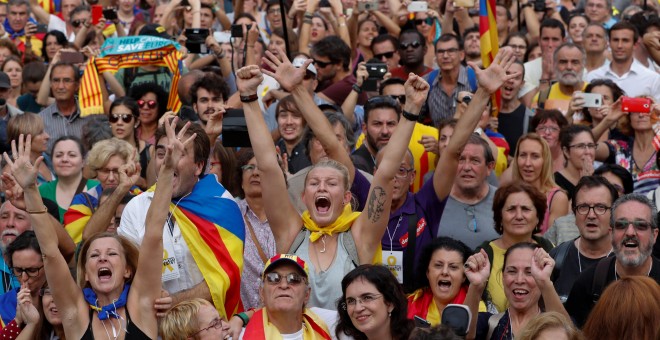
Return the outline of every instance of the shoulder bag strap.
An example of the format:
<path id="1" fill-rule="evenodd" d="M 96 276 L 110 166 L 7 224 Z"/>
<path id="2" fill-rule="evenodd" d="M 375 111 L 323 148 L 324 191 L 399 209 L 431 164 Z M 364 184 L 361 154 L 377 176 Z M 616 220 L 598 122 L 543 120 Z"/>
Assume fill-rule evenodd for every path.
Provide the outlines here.
<path id="1" fill-rule="evenodd" d="M 415 262 L 416 240 L 416 233 L 418 221 L 417 215 L 416 213 L 412 215 L 408 215 L 408 242 L 406 248 L 404 252 L 404 266 L 403 281 L 404 289 L 406 293 L 412 293 L 414 289 L 414 266 Z"/>
<path id="2" fill-rule="evenodd" d="M 488 333 L 486 339 L 490 340 L 494 332 L 505 313 L 503 312 L 491 316 L 488 320 L 488 324 L 489 328 Z"/>
<path id="3" fill-rule="evenodd" d="M 249 233 L 252 240 L 256 247 L 260 257 L 265 265 L 267 261 L 268 263 L 268 258 L 265 254 L 258 240 L 251 224 L 247 216 L 247 209 L 244 215 L 244 219 L 248 228 Z"/>

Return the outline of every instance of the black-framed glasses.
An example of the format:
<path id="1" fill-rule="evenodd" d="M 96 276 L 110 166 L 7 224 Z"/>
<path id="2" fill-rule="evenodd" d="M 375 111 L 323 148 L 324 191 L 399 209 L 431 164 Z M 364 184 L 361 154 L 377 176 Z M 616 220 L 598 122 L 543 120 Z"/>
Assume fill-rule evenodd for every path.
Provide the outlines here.
<path id="1" fill-rule="evenodd" d="M 408 169 L 404 167 L 400 167 L 395 174 L 395 177 L 402 179 L 405 179 L 408 175 L 410 173 L 414 171 L 414 168 Z"/>
<path id="2" fill-rule="evenodd" d="M 388 59 L 392 58 L 395 52 L 393 51 L 389 52 L 386 52 L 374 55 L 374 58 L 381 60 L 384 59 L 382 58 Z"/>
<path id="3" fill-rule="evenodd" d="M 115 114 L 113 113 L 109 115 L 109 122 L 112 123 L 117 123 L 119 120 L 120 119 L 125 123 L 130 123 L 133 119 L 133 115 L 131 114 Z"/>
<path id="4" fill-rule="evenodd" d="M 84 20 L 77 19 L 72 21 L 71 20 L 71 25 L 75 28 L 81 27 L 79 26 L 84 23 Z"/>
<path id="5" fill-rule="evenodd" d="M 241 170 L 244 172 L 253 172 L 258 169 L 257 165 L 251 164 L 248 164 L 241 166 Z"/>
<path id="6" fill-rule="evenodd" d="M 416 26 L 418 26 L 424 23 L 425 23 L 430 26 L 433 25 L 434 21 L 434 18 L 430 17 L 428 17 L 424 19 L 415 19 L 414 21 Z"/>
<path id="7" fill-rule="evenodd" d="M 399 45 L 399 49 L 401 50 L 405 50 L 409 48 L 407 47 L 413 47 L 411 48 L 416 49 L 423 45 L 422 44 L 420 41 L 411 41 L 413 42 L 405 43 L 400 43 Z"/>
<path id="8" fill-rule="evenodd" d="M 584 215 L 588 215 L 590 210 L 594 209 L 593 210 L 596 215 L 602 215 L 606 213 L 611 207 L 602 204 L 598 204 L 591 206 L 587 204 L 578 204 L 575 209 L 578 214 Z"/>
<path id="9" fill-rule="evenodd" d="M 584 151 L 588 149 L 592 150 L 596 150 L 597 146 L 597 144 L 591 143 L 581 143 L 577 144 L 569 145 L 569 148 L 575 148 Z"/>
<path id="10" fill-rule="evenodd" d="M 476 217 L 475 208 L 474 206 L 466 206 L 465 209 L 468 219 L 467 226 L 469 230 L 476 233 L 477 231 L 477 221 Z"/>
<path id="11" fill-rule="evenodd" d="M 436 54 L 441 55 L 447 54 L 452 55 L 458 52 L 460 50 L 457 48 L 451 48 L 447 49 L 438 49 L 436 50 Z"/>
<path id="12" fill-rule="evenodd" d="M 98 174 L 105 176 L 110 176 L 108 175 L 113 174 L 116 176 L 120 175 L 119 174 L 119 169 L 117 168 L 115 169 L 101 168 L 96 170 Z"/>
<path id="13" fill-rule="evenodd" d="M 287 284 L 292 286 L 299 285 L 305 282 L 305 278 L 301 275 L 296 273 L 290 273 L 286 275 L 281 275 L 276 272 L 270 272 L 265 275 L 265 281 L 272 285 L 276 285 L 280 283 L 284 279 L 286 280 Z"/>
<path id="14" fill-rule="evenodd" d="M 24 272 L 28 277 L 33 277 L 37 276 L 39 272 L 45 266 L 41 266 L 36 268 L 32 267 L 31 268 L 11 267 L 11 269 L 12 273 L 15 277 L 20 278 Z"/>
<path id="15" fill-rule="evenodd" d="M 189 337 L 193 338 L 198 334 L 202 332 L 206 331 L 212 328 L 218 329 L 222 328 L 223 324 L 223 320 L 219 318 L 217 318 L 212 321 L 211 322 L 208 327 L 201 329 Z"/>
<path id="16" fill-rule="evenodd" d="M 330 65 L 334 64 L 335 63 L 331 61 L 327 62 L 324 62 L 314 59 L 313 63 L 318 67 L 320 68 L 324 68 Z"/>
<path id="17" fill-rule="evenodd" d="M 155 108 L 157 106 L 157 102 L 154 100 L 150 100 L 146 101 L 141 99 L 137 101 L 138 106 L 141 108 L 142 108 L 146 105 L 145 104 L 151 109 Z"/>
<path id="18" fill-rule="evenodd" d="M 406 98 L 405 94 L 401 95 L 389 95 L 392 99 L 397 100 L 401 104 L 405 104 L 406 102 Z"/>
<path id="19" fill-rule="evenodd" d="M 362 305 L 370 304 L 379 298 L 383 297 L 383 295 L 381 294 L 365 294 L 360 297 L 354 298 L 350 297 L 345 300 L 342 304 L 342 309 L 347 309 L 347 307 L 354 307 L 359 303 Z"/>
<path id="20" fill-rule="evenodd" d="M 652 226 L 651 222 L 640 220 L 629 221 L 626 219 L 619 219 L 621 220 L 616 220 L 614 223 L 614 229 L 621 231 L 625 230 L 632 224 L 635 230 L 639 232 L 644 232 L 650 229 Z"/>

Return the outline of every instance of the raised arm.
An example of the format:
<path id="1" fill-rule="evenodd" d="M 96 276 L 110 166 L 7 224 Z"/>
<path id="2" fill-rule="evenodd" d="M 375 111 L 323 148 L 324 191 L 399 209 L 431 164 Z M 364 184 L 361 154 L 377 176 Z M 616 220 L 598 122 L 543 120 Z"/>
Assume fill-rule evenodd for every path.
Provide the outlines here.
<path id="1" fill-rule="evenodd" d="M 267 138 L 270 134 L 259 105 L 256 100 L 242 103 L 250 139 L 261 175 L 262 182 L 269 185 L 262 185 L 263 197 L 268 197 L 264 202 L 264 208 L 275 239 L 278 253 L 287 253 L 297 234 L 301 229 L 303 224 L 302 219 L 289 198 L 284 175 L 278 162 L 274 143 L 271 138 Z M 263 76 L 258 66 L 250 65 L 237 70 L 236 76 L 238 90 L 241 96 L 256 95 L 257 87 L 263 81 Z"/>
<path id="2" fill-rule="evenodd" d="M 610 106 L 610 111 L 606 114 L 601 122 L 591 130 L 594 136 L 594 140 L 598 141 L 604 133 L 607 133 L 612 126 L 615 126 L 620 118 L 628 113 L 621 110 L 621 100 L 620 98 Z M 608 159 L 610 154 L 608 145 L 604 142 L 599 142 L 597 146 L 595 157 L 596 161 L 604 161 Z"/>
<path id="3" fill-rule="evenodd" d="M 538 248 L 534 250 L 531 267 L 531 274 L 541 292 L 543 300 L 545 305 L 546 311 L 552 311 L 560 313 L 569 318 L 570 318 L 557 293 L 551 280 L 551 275 L 555 265 L 555 261 L 546 251 L 541 248 Z"/>
<path id="4" fill-rule="evenodd" d="M 425 102 L 430 87 L 426 81 L 420 77 L 411 73 L 405 84 L 406 99 L 404 110 L 396 129 L 387 145 L 379 153 L 380 161 L 371 185 L 367 200 L 366 213 L 364 210 L 353 224 L 351 231 L 358 247 L 358 254 L 361 264 L 371 263 L 387 227 L 390 211 L 393 179 L 400 166 L 410 140 L 416 121 L 409 118 L 416 118 Z"/>
<path id="5" fill-rule="evenodd" d="M 311 129 L 323 147 L 329 158 L 339 162 L 348 168 L 349 178 L 349 183 L 352 183 L 353 176 L 355 169 L 348 152 L 341 141 L 338 140 L 329 121 L 315 103 L 307 89 L 303 86 L 302 82 L 308 66 L 313 60 L 309 59 L 299 69 L 293 66 L 282 49 L 278 49 L 278 58 L 267 50 L 265 62 L 277 72 L 263 71 L 267 74 L 275 78 L 285 90 L 290 91 L 307 124 Z"/>
<path id="6" fill-rule="evenodd" d="M 464 303 L 470 310 L 472 315 L 472 319 L 470 323 L 469 330 L 466 339 L 475 339 L 476 335 L 476 329 L 479 310 L 479 303 L 483 293 L 486 288 L 489 277 L 491 272 L 490 265 L 487 254 L 483 248 L 479 252 L 469 257 L 465 263 L 465 274 L 470 283 Z"/>
<path id="7" fill-rule="evenodd" d="M 186 145 L 192 144 L 197 134 L 193 134 L 186 139 L 185 134 L 190 122 L 175 135 L 174 129 L 179 117 L 175 117 L 170 123 L 164 123 L 168 140 L 165 156 L 161 167 L 157 186 L 145 219 L 145 234 L 141 245 L 137 268 L 128 299 L 129 307 L 134 306 L 138 307 L 141 312 L 132 317 L 135 323 L 152 338 L 156 338 L 158 326 L 155 312 L 153 307 L 156 299 L 160 297 L 160 289 L 154 289 L 154 282 L 160 283 L 162 269 L 163 241 L 163 227 L 167 220 L 173 189 L 172 185 L 176 166 L 185 153 Z"/>
<path id="8" fill-rule="evenodd" d="M 44 10 L 44 8 L 39 5 L 38 0 L 31 0 L 29 2 L 30 4 L 30 8 L 32 12 L 38 21 L 39 22 L 48 25 L 50 20 L 50 14 Z"/>
<path id="9" fill-rule="evenodd" d="M 78 311 L 88 309 L 81 290 L 77 285 L 70 273 L 67 262 L 59 251 L 57 244 L 57 235 L 55 228 L 62 227 L 53 222 L 44 206 L 36 184 L 36 179 L 39 167 L 44 157 L 39 157 L 33 165 L 30 161 L 31 137 L 20 134 L 18 141 L 18 147 L 16 141 L 12 141 L 12 153 L 16 159 L 12 160 L 5 152 L 4 158 L 17 182 L 24 190 L 26 209 L 30 216 L 31 221 L 40 246 L 47 280 L 50 284 L 52 294 L 60 314 L 63 315 L 63 325 L 65 329 L 85 329 L 89 320 L 87 314 L 79 316 Z"/>
<path id="10" fill-rule="evenodd" d="M 501 48 L 491 64 L 486 70 L 482 70 L 474 64 L 470 63 L 475 72 L 478 82 L 478 88 L 465 112 L 459 120 L 454 130 L 454 134 L 445 150 L 442 154 L 434 173 L 433 182 L 434 188 L 438 199 L 443 200 L 448 196 L 451 191 L 457 170 L 459 161 L 460 154 L 471 135 L 477 126 L 486 107 L 491 94 L 495 92 L 508 80 L 520 75 L 506 72 L 515 60 L 512 50 L 508 48 Z"/>

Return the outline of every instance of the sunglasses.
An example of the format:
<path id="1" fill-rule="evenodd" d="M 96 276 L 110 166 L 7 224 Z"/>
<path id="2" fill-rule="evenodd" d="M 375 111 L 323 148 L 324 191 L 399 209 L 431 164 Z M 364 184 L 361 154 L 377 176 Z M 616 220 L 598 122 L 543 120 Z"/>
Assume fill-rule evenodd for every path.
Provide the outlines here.
<path id="1" fill-rule="evenodd" d="M 614 225 L 614 229 L 622 231 L 623 230 L 627 230 L 629 226 L 629 225 L 633 225 L 634 229 L 639 232 L 643 232 L 648 230 L 648 229 L 652 228 L 652 224 L 648 221 L 640 220 L 629 221 L 625 219 L 623 219 L 615 221 Z"/>
<path id="2" fill-rule="evenodd" d="M 304 277 L 296 273 L 291 273 L 285 276 L 283 276 L 276 272 L 272 272 L 265 275 L 266 282 L 270 284 L 275 285 L 279 284 L 284 277 L 288 285 L 299 285 L 305 281 Z"/>
<path id="3" fill-rule="evenodd" d="M 316 75 L 313 73 L 309 71 L 306 71 L 305 75 L 303 79 L 306 80 L 308 80 L 316 78 Z"/>
<path id="4" fill-rule="evenodd" d="M 313 63 L 318 67 L 320 68 L 324 68 L 330 65 L 334 64 L 332 61 L 328 62 L 324 62 L 314 59 Z"/>
<path id="5" fill-rule="evenodd" d="M 422 24 L 425 23 L 430 26 L 433 25 L 434 19 L 435 18 L 429 17 L 428 17 L 424 19 L 415 19 L 414 21 L 417 26 Z"/>
<path id="6" fill-rule="evenodd" d="M 149 109 L 150 108 L 152 109 L 156 107 L 157 106 L 157 102 L 154 100 L 144 101 L 146 100 L 138 100 L 137 103 L 140 108 L 143 108 L 146 103 Z"/>
<path id="7" fill-rule="evenodd" d="M 406 100 L 406 96 L 404 95 L 390 95 L 391 98 L 395 100 L 398 100 L 400 104 L 405 104 Z"/>
<path id="8" fill-rule="evenodd" d="M 80 25 L 84 23 L 84 20 L 82 20 L 76 19 L 78 20 L 73 20 L 71 23 L 71 24 L 74 28 L 78 28 Z"/>
<path id="9" fill-rule="evenodd" d="M 390 51 L 392 52 L 387 52 L 379 54 L 375 54 L 374 57 L 380 60 L 384 59 L 382 58 L 388 59 L 392 58 L 394 53 L 394 51 Z"/>
<path id="10" fill-rule="evenodd" d="M 401 50 L 405 50 L 409 48 L 407 47 L 411 47 L 414 49 L 418 48 L 422 45 L 421 42 L 417 41 L 412 41 L 414 42 L 406 43 L 400 43 L 399 45 L 399 49 Z"/>
<path id="11" fill-rule="evenodd" d="M 109 115 L 109 122 L 112 123 L 117 123 L 119 120 L 120 119 L 125 123 L 130 123 L 133 119 L 133 115 L 131 114 L 114 114 L 114 113 Z"/>

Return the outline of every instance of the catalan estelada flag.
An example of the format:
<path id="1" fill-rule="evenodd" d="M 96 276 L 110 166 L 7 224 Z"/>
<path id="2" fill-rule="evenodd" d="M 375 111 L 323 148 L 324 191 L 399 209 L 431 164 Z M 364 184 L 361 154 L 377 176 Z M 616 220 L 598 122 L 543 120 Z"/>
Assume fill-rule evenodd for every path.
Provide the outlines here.
<path id="1" fill-rule="evenodd" d="M 175 112 L 179 111 L 181 104 L 177 89 L 181 71 L 183 67 L 182 60 L 183 55 L 179 50 L 179 44 L 156 36 L 133 36 L 107 39 L 102 47 L 100 56 L 90 58 L 86 66 L 81 82 L 79 93 L 79 100 L 81 116 L 104 113 L 102 92 L 99 77 L 104 72 L 109 71 L 114 73 L 123 68 L 131 68 L 148 65 L 168 67 L 172 74 L 170 92 L 168 100 L 167 109 Z"/>
<path id="2" fill-rule="evenodd" d="M 0 295 L 0 328 L 3 328 L 7 325 L 14 319 L 16 315 L 17 299 L 17 294 L 20 289 L 20 287 L 8 291 L 4 294 Z"/>
<path id="3" fill-rule="evenodd" d="M 38 3 L 47 13 L 56 15 L 60 13 L 61 9 L 61 0 L 39 0 Z"/>
<path id="4" fill-rule="evenodd" d="M 194 259 L 208 286 L 215 306 L 221 317 L 228 319 L 234 314 L 244 311 L 240 297 L 240 283 L 243 266 L 243 253 L 245 234 L 245 228 L 244 221 L 238 206 L 231 195 L 218 181 L 216 175 L 206 175 L 195 186 L 190 194 L 170 205 L 170 209 L 177 223 Z"/>
<path id="5" fill-rule="evenodd" d="M 499 50 L 499 45 L 496 18 L 496 0 L 480 0 L 480 19 L 479 23 L 480 43 L 483 68 L 487 68 L 491 64 Z M 498 91 L 494 93 L 492 98 L 493 104 L 493 109 L 496 117 L 501 105 L 501 97 L 499 89 Z"/>
<path id="6" fill-rule="evenodd" d="M 92 215 L 98 206 L 100 197 L 104 189 L 100 184 L 82 193 L 75 195 L 69 208 L 64 215 L 64 221 L 65 229 L 77 245 L 82 241 L 82 236 L 84 229 Z M 130 191 L 131 194 L 136 195 L 140 194 L 141 190 L 135 185 Z"/>
<path id="7" fill-rule="evenodd" d="M 269 320 L 266 308 L 257 310 L 246 327 L 243 339 L 265 340 L 279 340 L 284 339 L 276 327 Z M 303 340 L 316 340 L 325 339 L 329 340 L 332 338 L 329 334 L 328 327 L 321 318 L 308 308 L 303 311 Z"/>

